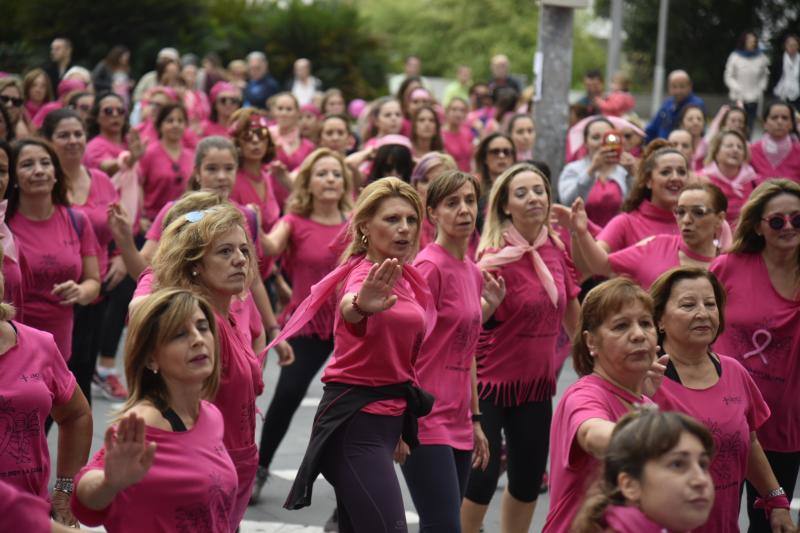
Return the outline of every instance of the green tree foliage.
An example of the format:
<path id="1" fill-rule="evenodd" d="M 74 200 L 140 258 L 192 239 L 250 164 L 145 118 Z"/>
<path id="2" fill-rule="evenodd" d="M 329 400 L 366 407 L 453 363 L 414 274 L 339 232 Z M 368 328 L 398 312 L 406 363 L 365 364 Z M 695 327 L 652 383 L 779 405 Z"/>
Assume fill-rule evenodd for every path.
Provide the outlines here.
<path id="1" fill-rule="evenodd" d="M 226 61 L 243 57 L 253 49 L 267 52 L 272 73 L 280 79 L 290 78 L 293 61 L 300 57 L 308 57 L 317 67 L 314 73 L 328 86 L 338 86 L 348 94 L 372 96 L 383 90 L 386 60 L 380 39 L 376 38 L 361 18 L 352 3 L 333 0 L 308 4 L 298 0 L 280 2 L 253 2 L 245 0 L 119 0 L 112 2 L 99 2 L 92 0 L 0 0 L 0 11 L 4 17 L 4 30 L 0 38 L 0 70 L 17 71 L 46 62 L 50 42 L 56 35 L 68 36 L 74 43 L 74 59 L 90 69 L 116 44 L 124 44 L 132 50 L 133 72 L 135 76 L 151 69 L 157 51 L 164 46 L 174 46 L 183 52 L 191 51 L 201 55 L 214 50 Z"/>
<path id="2" fill-rule="evenodd" d="M 667 71 L 679 68 L 687 70 L 694 81 L 695 89 L 702 92 L 725 92 L 723 73 L 728 55 L 734 50 L 739 36 L 746 31 L 754 31 L 760 35 L 769 34 L 773 45 L 780 48 L 779 42 L 786 31 L 798 27 L 798 14 L 800 10 L 800 0 L 671 0 L 669 6 L 668 28 L 665 61 Z M 634 78 L 639 82 L 651 79 L 655 61 L 656 39 L 658 24 L 659 0 L 624 0 L 624 30 L 628 33 L 625 49 L 634 72 Z M 600 0 L 596 6 L 598 14 L 608 13 L 609 0 Z"/>

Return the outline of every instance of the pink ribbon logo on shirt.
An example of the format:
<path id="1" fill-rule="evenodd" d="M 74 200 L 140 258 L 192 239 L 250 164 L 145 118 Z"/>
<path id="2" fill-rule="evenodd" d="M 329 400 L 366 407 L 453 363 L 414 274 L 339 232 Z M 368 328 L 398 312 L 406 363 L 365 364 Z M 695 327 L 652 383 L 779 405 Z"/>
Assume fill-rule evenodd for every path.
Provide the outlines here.
<path id="1" fill-rule="evenodd" d="M 758 329 L 753 333 L 751 341 L 755 349 L 746 353 L 742 357 L 744 361 L 751 357 L 757 355 L 758 355 L 766 366 L 768 363 L 767 359 L 763 352 L 769 345 L 772 341 L 772 335 L 767 329 Z M 764 342 L 759 342 L 760 337 Z"/>

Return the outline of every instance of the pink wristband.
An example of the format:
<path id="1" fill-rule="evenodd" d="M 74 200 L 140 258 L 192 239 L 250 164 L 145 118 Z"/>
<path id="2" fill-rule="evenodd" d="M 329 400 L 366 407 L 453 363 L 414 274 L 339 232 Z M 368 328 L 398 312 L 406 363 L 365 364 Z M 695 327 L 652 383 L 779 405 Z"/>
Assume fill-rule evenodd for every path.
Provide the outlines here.
<path id="1" fill-rule="evenodd" d="M 781 495 L 768 498 L 756 498 L 754 505 L 754 508 L 760 509 L 764 509 L 767 519 L 769 521 L 772 510 L 777 509 L 790 509 L 790 503 L 788 499 L 785 495 Z"/>

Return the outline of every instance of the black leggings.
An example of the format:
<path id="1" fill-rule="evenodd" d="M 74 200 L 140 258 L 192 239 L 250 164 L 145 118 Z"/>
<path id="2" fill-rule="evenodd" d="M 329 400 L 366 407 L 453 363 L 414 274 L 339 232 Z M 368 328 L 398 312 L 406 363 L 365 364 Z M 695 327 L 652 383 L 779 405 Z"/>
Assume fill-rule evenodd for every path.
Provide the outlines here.
<path id="1" fill-rule="evenodd" d="M 91 384 L 100 347 L 101 337 L 104 330 L 102 325 L 107 306 L 107 299 L 87 306 L 74 305 L 74 321 L 72 339 L 72 355 L 68 365 L 75 377 L 78 385 L 91 406 Z"/>
<path id="2" fill-rule="evenodd" d="M 323 340 L 316 336 L 294 337 L 288 341 L 294 350 L 295 360 L 293 364 L 281 368 L 279 379 L 272 399 L 264 419 L 264 423 L 261 434 L 259 450 L 259 466 L 269 468 L 276 451 L 286 433 L 293 417 L 307 391 L 310 384 L 314 377 L 325 362 L 333 349 L 333 339 Z"/>
<path id="3" fill-rule="evenodd" d="M 136 283 L 130 276 L 126 276 L 113 290 L 106 294 L 107 303 L 104 315 L 102 318 L 102 324 L 99 349 L 101 355 L 105 357 L 115 357 L 128 313 L 128 306 L 133 296 L 134 291 L 136 287 Z"/>
<path id="4" fill-rule="evenodd" d="M 460 517 L 461 502 L 465 492 L 471 465 L 472 452 L 467 450 L 458 450 L 446 445 L 420 445 L 411 452 L 402 468 L 403 473 L 413 501 L 420 518 L 419 533 L 436 533 L 440 532 L 461 533 Z"/>
<path id="5" fill-rule="evenodd" d="M 384 416 L 365 413 L 359 411 L 337 429 L 327 443 L 322 455 L 321 472 L 335 489 L 340 533 L 392 533 L 407 532 L 407 527 L 402 495 L 393 464 L 393 453 L 401 435 L 403 416 Z"/>
<path id="6" fill-rule="evenodd" d="M 551 400 L 526 403 L 518 406 L 504 407 L 495 405 L 492 399 L 480 400 L 482 419 L 482 428 L 489 442 L 490 458 L 487 470 L 472 469 L 465 497 L 479 505 L 488 505 L 494 495 L 500 474 L 500 458 L 502 442 L 501 432 L 505 433 L 508 459 L 508 492 L 517 500 L 530 503 L 537 500 L 548 456 L 550 427 L 552 412 Z"/>
<path id="7" fill-rule="evenodd" d="M 788 499 L 791 503 L 793 497 L 793 493 L 797 479 L 800 465 L 800 452 L 778 452 L 764 451 L 780 486 L 784 488 Z M 754 487 L 748 482 L 746 482 L 749 525 L 748 533 L 771 533 L 771 528 L 762 509 L 754 509 L 753 505 L 758 494 Z"/>

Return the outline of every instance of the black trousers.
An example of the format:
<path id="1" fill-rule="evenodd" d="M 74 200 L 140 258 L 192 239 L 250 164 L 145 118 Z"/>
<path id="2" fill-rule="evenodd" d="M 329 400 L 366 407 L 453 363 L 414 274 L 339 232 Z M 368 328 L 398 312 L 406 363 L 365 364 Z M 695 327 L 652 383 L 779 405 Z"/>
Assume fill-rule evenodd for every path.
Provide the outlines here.
<path id="1" fill-rule="evenodd" d="M 765 454 L 780 485 L 785 491 L 788 499 L 791 503 L 793 497 L 793 493 L 797 479 L 800 466 L 800 452 L 777 452 L 765 450 Z M 758 494 L 754 487 L 746 481 L 747 499 L 747 508 L 749 523 L 748 533 L 771 533 L 771 529 L 765 513 L 762 509 L 754 509 L 753 505 Z"/>
<path id="2" fill-rule="evenodd" d="M 72 355 L 68 365 L 76 379 L 77 383 L 87 400 L 91 404 L 91 384 L 94 373 L 104 328 L 103 323 L 108 304 L 108 299 L 104 298 L 101 302 L 84 306 L 74 305 L 74 320 L 72 340 Z"/>

